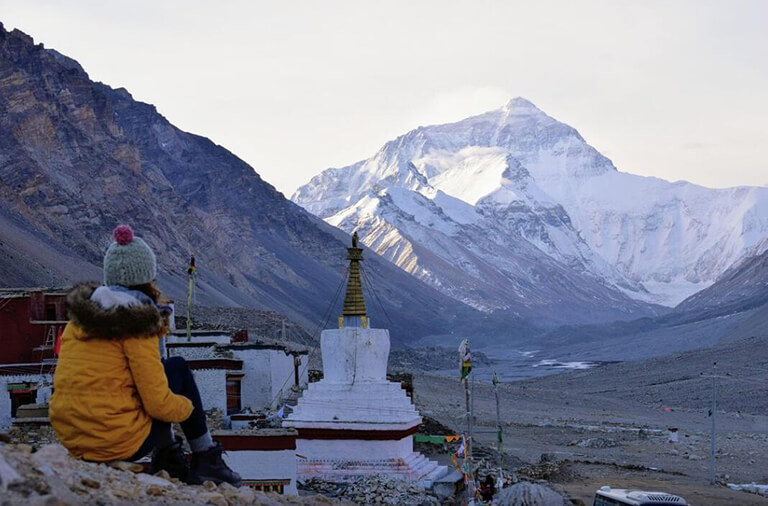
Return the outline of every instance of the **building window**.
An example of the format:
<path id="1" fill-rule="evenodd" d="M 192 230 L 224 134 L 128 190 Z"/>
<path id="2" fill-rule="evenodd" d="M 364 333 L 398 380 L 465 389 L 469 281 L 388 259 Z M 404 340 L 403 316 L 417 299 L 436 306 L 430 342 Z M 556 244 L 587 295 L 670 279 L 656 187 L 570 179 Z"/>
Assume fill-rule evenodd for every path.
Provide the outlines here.
<path id="1" fill-rule="evenodd" d="M 227 415 L 238 413 L 241 411 L 241 385 L 242 375 L 227 375 L 226 380 L 227 411 Z"/>
<path id="2" fill-rule="evenodd" d="M 7 386 L 11 401 L 11 417 L 16 418 L 17 409 L 21 406 L 28 404 L 32 404 L 36 403 L 37 395 L 37 391 L 29 384 L 21 383 L 23 384 L 14 384 Z"/>
<path id="3" fill-rule="evenodd" d="M 56 305 L 52 303 L 48 303 L 45 307 L 45 320 L 48 321 L 56 321 L 57 319 L 57 310 Z"/>

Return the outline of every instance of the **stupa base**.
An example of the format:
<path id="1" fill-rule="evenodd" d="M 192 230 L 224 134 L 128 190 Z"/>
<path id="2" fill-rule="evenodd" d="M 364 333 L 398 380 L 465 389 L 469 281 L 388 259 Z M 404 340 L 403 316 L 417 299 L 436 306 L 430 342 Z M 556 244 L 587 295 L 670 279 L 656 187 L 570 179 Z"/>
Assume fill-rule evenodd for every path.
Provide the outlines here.
<path id="1" fill-rule="evenodd" d="M 440 465 L 417 452 L 413 452 L 405 458 L 400 458 L 373 460 L 317 459 L 298 459 L 297 475 L 300 480 L 316 478 L 331 482 L 352 482 L 365 476 L 384 476 L 409 482 L 427 488 L 432 487 L 433 483 L 448 474 L 448 467 Z"/>
<path id="2" fill-rule="evenodd" d="M 300 428 L 297 440 L 297 472 L 300 479 L 318 478 L 333 482 L 349 482 L 370 475 L 387 476 L 417 484 L 426 488 L 431 487 L 434 482 L 449 473 L 447 467 L 430 460 L 420 453 L 413 451 L 413 435 L 400 436 L 397 431 L 334 431 Z M 343 432 L 343 436 L 336 438 L 328 437 L 328 434 L 338 434 Z"/>

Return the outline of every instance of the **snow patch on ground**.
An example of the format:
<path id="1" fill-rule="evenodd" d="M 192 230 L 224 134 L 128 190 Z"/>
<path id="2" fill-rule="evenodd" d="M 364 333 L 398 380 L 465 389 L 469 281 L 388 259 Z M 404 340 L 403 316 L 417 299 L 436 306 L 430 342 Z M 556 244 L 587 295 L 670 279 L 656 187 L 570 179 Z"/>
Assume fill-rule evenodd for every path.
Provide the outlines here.
<path id="1" fill-rule="evenodd" d="M 763 496 L 768 497 L 768 484 L 758 484 L 754 483 L 748 484 L 738 484 L 728 483 L 728 487 L 734 490 L 747 492 Z"/>

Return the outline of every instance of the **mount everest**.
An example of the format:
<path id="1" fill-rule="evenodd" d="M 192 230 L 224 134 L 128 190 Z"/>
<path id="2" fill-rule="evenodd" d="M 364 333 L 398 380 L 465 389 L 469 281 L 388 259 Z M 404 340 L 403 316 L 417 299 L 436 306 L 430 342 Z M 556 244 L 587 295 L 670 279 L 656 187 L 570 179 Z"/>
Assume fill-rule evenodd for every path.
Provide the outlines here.
<path id="1" fill-rule="evenodd" d="M 327 169 L 297 190 L 292 199 L 315 215 L 348 232 L 356 229 L 367 246 L 408 272 L 454 298 L 487 312 L 510 311 L 525 317 L 549 315 L 554 323 L 642 316 L 654 310 L 652 304 L 672 306 L 714 282 L 731 264 L 756 251 L 768 235 L 768 187 L 710 189 L 686 182 L 672 182 L 618 171 L 611 161 L 587 143 L 575 129 L 548 116 L 525 99 L 515 98 L 502 108 L 453 123 L 417 128 L 385 144 L 373 157 L 346 167 Z"/>

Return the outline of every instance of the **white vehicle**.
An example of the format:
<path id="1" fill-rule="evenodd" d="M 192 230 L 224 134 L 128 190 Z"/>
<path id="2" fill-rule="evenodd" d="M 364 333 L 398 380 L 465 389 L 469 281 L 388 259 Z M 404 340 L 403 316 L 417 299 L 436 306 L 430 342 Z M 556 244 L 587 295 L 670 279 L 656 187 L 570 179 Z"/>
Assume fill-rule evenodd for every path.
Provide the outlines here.
<path id="1" fill-rule="evenodd" d="M 613 489 L 607 486 L 603 486 L 597 491 L 594 499 L 593 506 L 617 506 L 615 505 L 640 506 L 674 505 L 683 506 L 688 504 L 684 498 L 664 492 L 630 490 L 624 489 Z"/>

